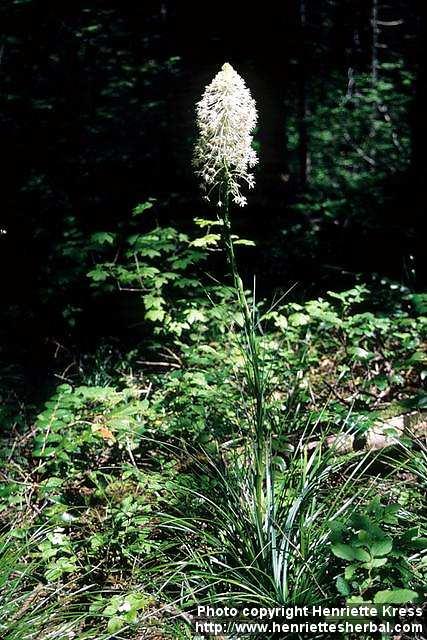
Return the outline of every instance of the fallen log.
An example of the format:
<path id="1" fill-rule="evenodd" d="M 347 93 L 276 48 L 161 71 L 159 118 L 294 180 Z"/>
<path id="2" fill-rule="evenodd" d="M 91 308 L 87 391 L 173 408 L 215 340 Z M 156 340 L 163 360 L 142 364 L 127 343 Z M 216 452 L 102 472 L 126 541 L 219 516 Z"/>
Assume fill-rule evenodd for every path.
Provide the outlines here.
<path id="1" fill-rule="evenodd" d="M 418 410 L 402 414 L 395 416 L 376 420 L 372 426 L 365 432 L 361 434 L 344 433 L 328 436 L 325 441 L 327 447 L 334 447 L 337 452 L 342 454 L 351 452 L 357 450 L 374 451 L 398 444 L 401 438 L 405 435 L 410 435 L 413 437 L 427 437 L 427 412 Z M 308 449 L 311 450 L 317 447 L 321 441 L 316 440 L 308 443 Z"/>

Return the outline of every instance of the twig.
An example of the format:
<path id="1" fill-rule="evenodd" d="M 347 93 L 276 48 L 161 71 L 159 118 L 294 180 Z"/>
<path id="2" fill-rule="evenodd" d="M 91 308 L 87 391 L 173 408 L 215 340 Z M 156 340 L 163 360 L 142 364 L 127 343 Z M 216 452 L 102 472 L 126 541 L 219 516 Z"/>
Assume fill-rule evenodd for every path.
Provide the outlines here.
<path id="1" fill-rule="evenodd" d="M 140 361 L 136 361 L 138 365 L 139 364 L 147 366 L 158 366 L 177 369 L 181 368 L 179 364 L 159 361 L 144 361 L 138 360 Z"/>
<path id="2" fill-rule="evenodd" d="M 334 396 L 344 404 L 349 407 L 353 406 L 353 405 L 352 401 L 348 399 L 343 397 L 336 391 L 335 387 L 330 384 L 325 380 L 324 379 L 324 384 L 331 392 Z"/>

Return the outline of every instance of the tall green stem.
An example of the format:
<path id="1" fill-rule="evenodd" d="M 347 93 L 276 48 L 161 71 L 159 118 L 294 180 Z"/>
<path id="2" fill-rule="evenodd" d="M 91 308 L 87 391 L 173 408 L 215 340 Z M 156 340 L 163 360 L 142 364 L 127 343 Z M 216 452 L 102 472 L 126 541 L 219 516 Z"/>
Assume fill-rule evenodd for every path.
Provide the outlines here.
<path id="1" fill-rule="evenodd" d="M 254 400 L 255 409 L 254 414 L 255 466 L 255 495 L 257 511 L 257 518 L 259 534 L 261 538 L 266 516 L 266 503 L 264 486 L 267 457 L 269 455 L 268 438 L 269 437 L 266 420 L 264 390 L 264 377 L 259 353 L 254 314 L 250 310 L 241 278 L 238 271 L 231 231 L 231 225 L 229 215 L 229 194 L 226 192 L 224 207 L 221 211 L 222 224 L 222 234 L 227 258 L 231 272 L 239 306 L 243 315 L 247 358 L 250 374 L 249 380 L 250 384 L 250 393 Z"/>

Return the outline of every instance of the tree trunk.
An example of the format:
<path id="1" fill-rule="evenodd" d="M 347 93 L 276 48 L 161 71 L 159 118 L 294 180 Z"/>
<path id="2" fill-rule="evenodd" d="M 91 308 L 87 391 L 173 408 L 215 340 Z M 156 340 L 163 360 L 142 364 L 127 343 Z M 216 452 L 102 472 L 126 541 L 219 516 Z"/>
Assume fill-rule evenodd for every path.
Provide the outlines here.
<path id="1" fill-rule="evenodd" d="M 307 118 L 308 114 L 307 99 L 307 79 L 306 26 L 307 17 L 306 16 L 306 0 L 299 0 L 300 44 L 299 69 L 298 78 L 298 118 L 299 140 L 299 174 L 300 188 L 305 190 L 309 176 L 309 155 Z"/>
<path id="2" fill-rule="evenodd" d="M 427 147 L 427 120 L 425 116 L 427 101 L 427 75 L 426 70 L 427 48 L 427 8 L 425 0 L 418 0 L 417 7 L 418 28 L 417 33 L 417 64 L 415 93 L 412 106 L 411 121 L 411 141 L 412 145 L 410 179 L 412 186 L 410 190 L 411 208 L 413 212 L 412 224 L 413 242 L 413 253 L 411 257 L 412 267 L 414 271 L 415 280 L 420 287 L 425 286 L 425 278 L 421 270 L 425 260 L 425 234 L 423 230 L 425 215 L 425 187 L 427 179 L 427 164 L 424 151 Z"/>
<path id="3" fill-rule="evenodd" d="M 371 68 L 372 78 L 372 83 L 374 90 L 378 81 L 378 70 L 379 64 L 378 53 L 379 35 L 378 12 L 378 0 L 372 0 L 372 64 Z"/>

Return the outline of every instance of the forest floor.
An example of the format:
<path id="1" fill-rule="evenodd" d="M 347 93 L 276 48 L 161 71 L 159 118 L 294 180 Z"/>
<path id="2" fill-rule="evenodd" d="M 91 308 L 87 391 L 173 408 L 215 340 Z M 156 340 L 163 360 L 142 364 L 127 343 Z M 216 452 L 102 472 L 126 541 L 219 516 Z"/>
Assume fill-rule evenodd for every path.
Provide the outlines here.
<path id="1" fill-rule="evenodd" d="M 221 603 L 224 589 L 232 603 L 281 601 L 265 563 L 262 579 L 243 566 L 242 549 L 225 544 L 224 535 L 250 541 L 253 531 L 245 497 L 238 521 L 234 521 L 232 500 L 240 501 L 248 478 L 237 473 L 244 462 L 252 408 L 245 399 L 245 363 L 241 349 L 241 326 L 230 301 L 214 318 L 208 304 L 192 315 L 189 332 L 179 340 L 160 339 L 151 349 L 122 354 L 106 344 L 85 360 L 78 373 L 59 386 L 40 411 L 4 402 L 3 419 L 10 427 L 2 437 L 0 480 L 0 634 L 1 640 L 115 638 L 194 638 L 189 618 L 197 602 Z M 427 398 L 422 389 L 426 374 L 425 351 L 426 320 L 418 297 L 404 291 L 386 309 L 377 307 L 366 289 L 356 289 L 300 304 L 291 303 L 262 312 L 260 350 L 268 381 L 267 395 L 277 491 L 283 491 L 282 528 L 298 503 L 288 534 L 293 542 L 287 598 L 293 604 L 316 602 L 339 604 L 362 601 L 403 604 L 423 602 L 425 575 L 427 453 L 425 413 Z M 302 577 L 307 565 L 314 576 L 310 596 Z M 257 545 L 248 542 L 248 558 Z M 229 582 L 224 567 L 234 576 Z"/>

